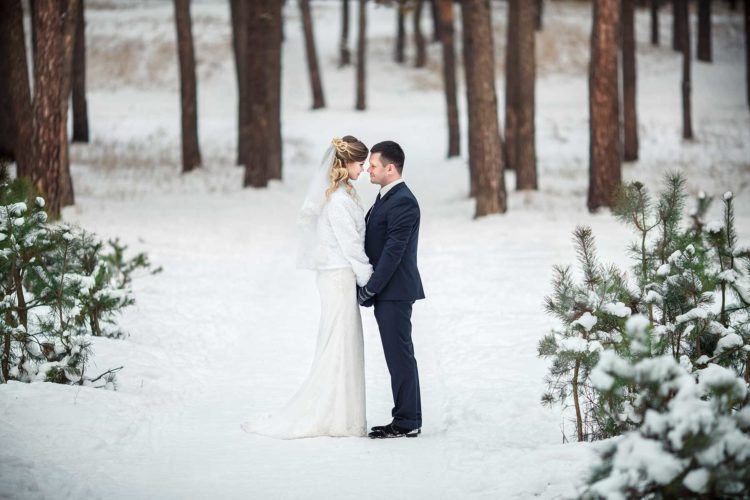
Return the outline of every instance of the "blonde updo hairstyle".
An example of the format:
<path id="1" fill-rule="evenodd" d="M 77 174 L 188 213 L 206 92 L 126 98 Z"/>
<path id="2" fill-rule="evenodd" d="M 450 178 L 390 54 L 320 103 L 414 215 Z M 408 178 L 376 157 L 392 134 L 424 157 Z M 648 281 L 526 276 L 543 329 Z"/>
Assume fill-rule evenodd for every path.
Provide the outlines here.
<path id="1" fill-rule="evenodd" d="M 325 195 L 328 200 L 332 193 L 342 184 L 350 195 L 353 188 L 349 181 L 349 173 L 346 166 L 348 162 L 361 162 L 365 160 L 369 154 L 369 150 L 366 145 L 351 135 L 347 135 L 342 138 L 335 138 L 331 141 L 334 147 L 334 155 L 329 172 L 329 179 L 330 183 Z"/>

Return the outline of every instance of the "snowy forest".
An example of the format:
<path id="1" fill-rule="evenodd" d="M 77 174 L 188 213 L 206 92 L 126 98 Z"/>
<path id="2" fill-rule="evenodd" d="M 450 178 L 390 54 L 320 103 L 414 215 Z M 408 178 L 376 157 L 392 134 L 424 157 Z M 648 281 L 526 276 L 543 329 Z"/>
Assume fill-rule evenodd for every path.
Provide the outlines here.
<path id="1" fill-rule="evenodd" d="M 750 481 L 750 0 L 1 0 L 0 19 L 0 498 L 747 498 Z M 314 273 L 295 267 L 298 213 L 310 181 L 333 138 L 353 135 L 369 146 L 392 139 L 405 149 L 404 180 L 419 201 L 422 221 L 418 257 L 426 298 L 414 304 L 412 336 L 419 365 L 424 422 L 419 439 L 385 440 L 328 437 L 282 440 L 242 432 L 243 421 L 280 408 L 304 380 L 315 351 L 320 306 Z M 384 422 L 394 401 L 373 309 L 362 308 L 367 426 Z M 378 188 L 364 177 L 352 183 L 366 211 L 379 198 Z"/>

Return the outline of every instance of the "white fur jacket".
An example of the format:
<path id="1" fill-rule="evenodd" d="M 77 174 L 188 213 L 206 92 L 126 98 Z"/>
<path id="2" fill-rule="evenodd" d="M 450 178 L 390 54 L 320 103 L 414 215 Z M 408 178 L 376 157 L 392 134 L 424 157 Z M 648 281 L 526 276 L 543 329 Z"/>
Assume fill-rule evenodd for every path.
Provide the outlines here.
<path id="1" fill-rule="evenodd" d="M 364 286 L 374 271 L 364 250 L 365 227 L 364 212 L 363 208 L 358 200 L 341 187 L 332 193 L 329 199 L 322 208 L 318 221 L 317 232 L 318 246 L 316 254 L 316 268 L 321 270 L 351 267 L 356 277 L 356 281 L 359 286 Z"/>

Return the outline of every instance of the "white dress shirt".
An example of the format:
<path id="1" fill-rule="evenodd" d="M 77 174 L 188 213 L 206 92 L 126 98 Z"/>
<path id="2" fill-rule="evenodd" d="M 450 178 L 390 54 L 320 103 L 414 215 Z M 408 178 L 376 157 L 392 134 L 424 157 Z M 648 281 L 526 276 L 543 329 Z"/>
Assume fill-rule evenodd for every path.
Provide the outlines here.
<path id="1" fill-rule="evenodd" d="M 404 182 L 403 178 L 399 178 L 399 179 L 393 181 L 385 186 L 381 187 L 379 194 L 382 199 L 394 186 Z"/>

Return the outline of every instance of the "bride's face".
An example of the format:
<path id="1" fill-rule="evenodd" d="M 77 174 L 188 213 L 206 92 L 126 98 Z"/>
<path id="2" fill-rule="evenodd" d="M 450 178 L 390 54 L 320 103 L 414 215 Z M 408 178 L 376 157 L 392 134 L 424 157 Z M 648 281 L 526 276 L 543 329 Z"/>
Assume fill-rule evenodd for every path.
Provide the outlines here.
<path id="1" fill-rule="evenodd" d="M 346 167 L 348 171 L 349 179 L 353 180 L 357 180 L 360 175 L 364 170 L 364 161 L 358 162 L 357 160 L 352 162 L 347 162 Z"/>

